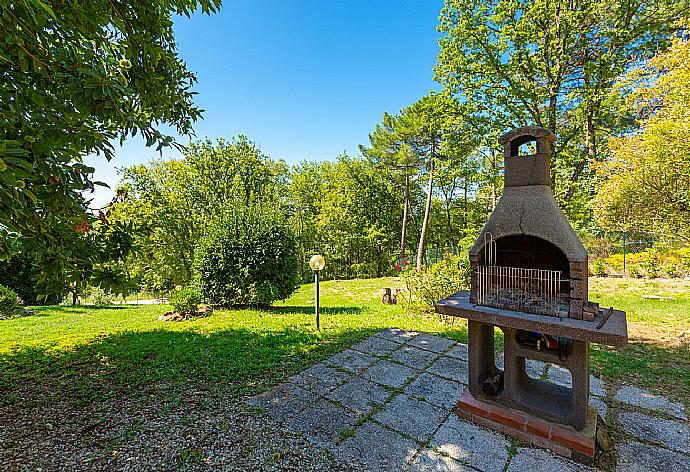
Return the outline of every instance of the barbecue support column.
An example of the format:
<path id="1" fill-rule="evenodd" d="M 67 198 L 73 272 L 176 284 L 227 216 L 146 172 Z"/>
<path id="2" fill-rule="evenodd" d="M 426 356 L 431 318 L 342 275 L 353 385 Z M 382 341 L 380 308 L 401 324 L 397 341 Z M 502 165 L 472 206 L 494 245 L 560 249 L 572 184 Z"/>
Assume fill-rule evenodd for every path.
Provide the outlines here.
<path id="1" fill-rule="evenodd" d="M 469 376 L 468 381 L 470 391 L 475 398 L 479 398 L 484 396 L 481 388 L 481 383 L 487 376 L 496 372 L 497 370 L 494 359 L 494 326 L 472 321 L 468 321 L 468 341 L 469 357 L 468 362 Z"/>

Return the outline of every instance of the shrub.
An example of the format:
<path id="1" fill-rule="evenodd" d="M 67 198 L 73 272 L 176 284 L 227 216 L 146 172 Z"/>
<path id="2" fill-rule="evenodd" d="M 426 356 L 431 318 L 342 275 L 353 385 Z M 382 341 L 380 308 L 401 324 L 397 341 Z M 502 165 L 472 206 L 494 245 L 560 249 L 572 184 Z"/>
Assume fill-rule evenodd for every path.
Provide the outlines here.
<path id="1" fill-rule="evenodd" d="M 641 278 L 641 274 L 639 269 L 638 266 L 634 265 L 630 266 L 629 265 L 628 274 L 629 276 L 635 278 Z"/>
<path id="2" fill-rule="evenodd" d="M 175 311 L 182 314 L 188 313 L 193 314 L 197 312 L 198 306 L 202 302 L 202 297 L 199 291 L 192 287 L 186 287 L 175 291 L 172 295 L 170 301 Z"/>
<path id="3" fill-rule="evenodd" d="M 644 264 L 644 268 L 649 278 L 657 278 L 660 270 L 660 265 L 658 257 L 652 255 L 648 259 Z"/>
<path id="4" fill-rule="evenodd" d="M 17 301 L 18 297 L 16 292 L 9 288 L 2 285 L 0 285 L 0 315 L 7 316 L 12 315 L 17 305 Z"/>
<path id="5" fill-rule="evenodd" d="M 112 303 L 114 298 L 112 294 L 105 292 L 102 288 L 98 287 L 93 287 L 90 289 L 89 296 L 92 304 L 98 306 L 103 306 L 108 305 Z"/>
<path id="6" fill-rule="evenodd" d="M 665 266 L 664 270 L 666 274 L 669 278 L 673 278 L 677 276 L 677 269 L 676 265 L 672 264 L 669 264 Z"/>
<path id="7" fill-rule="evenodd" d="M 13 289 L 26 305 L 34 305 L 39 304 L 50 305 L 59 303 L 62 298 L 62 294 L 56 293 L 48 294 L 45 299 L 39 297 L 39 294 L 35 288 L 35 281 L 40 275 L 40 271 L 34 264 L 34 259 L 30 254 L 23 252 L 5 261 L 0 261 L 0 284 Z"/>
<path id="8" fill-rule="evenodd" d="M 405 265 L 401 270 L 407 286 L 407 294 L 403 294 L 409 309 L 414 303 L 425 309 L 431 309 L 436 302 L 460 290 L 469 289 L 471 268 L 467 254 L 461 255 L 445 254 L 442 260 L 430 266 L 423 271 L 418 273 L 411 265 Z"/>
<path id="9" fill-rule="evenodd" d="M 591 270 L 593 276 L 604 277 L 607 275 L 606 272 L 606 267 L 605 262 L 601 259 L 597 259 L 593 262 Z"/>
<path id="10" fill-rule="evenodd" d="M 297 287 L 299 282 L 299 263 L 294 236 L 284 216 L 271 209 L 260 208 L 246 213 L 229 215 L 216 227 L 210 230 L 202 239 L 195 254 L 194 269 L 198 284 L 203 294 L 214 304 L 225 306 L 239 305 L 252 306 L 267 306 L 277 300 L 287 299 Z"/>

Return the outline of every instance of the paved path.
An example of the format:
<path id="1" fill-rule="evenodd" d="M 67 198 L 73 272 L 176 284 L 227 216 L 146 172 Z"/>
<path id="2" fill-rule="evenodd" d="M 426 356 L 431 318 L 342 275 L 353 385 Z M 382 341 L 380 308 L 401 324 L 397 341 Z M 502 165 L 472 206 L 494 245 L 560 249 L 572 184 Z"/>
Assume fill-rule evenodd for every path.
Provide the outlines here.
<path id="1" fill-rule="evenodd" d="M 366 470 L 379 471 L 479 471 L 493 472 L 594 470 L 539 449 L 521 445 L 518 441 L 460 419 L 455 412 L 456 404 L 467 383 L 467 346 L 441 337 L 390 329 L 381 332 L 306 370 L 273 389 L 248 400 L 249 404 L 265 409 L 271 417 L 285 423 L 289 429 L 300 432 L 315 446 L 327 449 L 338 459 Z M 604 381 L 592 376 L 590 404 L 598 409 L 603 417 L 614 417 L 621 426 L 623 439 L 616 444 L 619 471 L 690 471 L 690 431 L 684 406 L 633 387 L 624 387 L 613 395 L 607 393 Z M 570 383 L 570 373 L 559 367 L 533 361 L 527 365 L 530 376 L 565 385 Z"/>

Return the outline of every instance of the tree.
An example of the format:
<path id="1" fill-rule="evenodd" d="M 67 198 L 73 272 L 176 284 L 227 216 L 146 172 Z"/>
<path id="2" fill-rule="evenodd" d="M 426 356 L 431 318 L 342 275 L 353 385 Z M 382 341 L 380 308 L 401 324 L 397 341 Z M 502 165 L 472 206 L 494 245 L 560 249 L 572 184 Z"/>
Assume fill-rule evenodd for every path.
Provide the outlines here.
<path id="1" fill-rule="evenodd" d="M 426 239 L 433 195 L 434 172 L 440 161 L 448 156 L 442 153 L 445 134 L 450 133 L 454 123 L 460 119 L 459 107 L 455 99 L 446 95 L 430 93 L 408 107 L 401 110 L 398 116 L 384 115 L 384 120 L 369 137 L 371 148 L 361 147 L 362 153 L 384 168 L 402 171 L 405 183 L 404 190 L 402 230 L 399 256 L 402 260 L 405 256 L 405 242 L 410 201 L 410 180 L 421 173 L 425 174 L 427 180 L 425 202 L 417 254 L 417 269 L 421 270 L 426 244 Z"/>
<path id="2" fill-rule="evenodd" d="M 367 159 L 339 156 L 336 162 L 302 163 L 292 169 L 288 205 L 297 237 L 301 261 L 304 265 L 313 253 L 321 253 L 328 260 L 324 275 L 328 277 L 369 277 L 389 274 L 393 266 L 402 204 L 397 176 L 381 168 Z M 302 276 L 312 275 L 307 269 Z"/>
<path id="3" fill-rule="evenodd" d="M 137 237 L 137 246 L 142 249 L 133 262 L 134 271 L 148 290 L 164 290 L 189 283 L 193 274 L 192 268 L 197 242 L 207 230 L 220 222 L 230 213 L 244 209 L 260 202 L 272 205 L 282 212 L 287 168 L 283 162 L 272 160 L 261 152 L 258 147 L 244 136 L 229 140 L 220 139 L 214 143 L 208 140 L 190 143 L 180 160 L 158 160 L 124 169 L 118 191 L 119 200 L 110 210 L 119 217 L 141 222 L 142 230 Z"/>
<path id="4" fill-rule="evenodd" d="M 125 294 L 132 288 L 126 264 L 128 258 L 134 250 L 134 235 L 137 231 L 131 221 L 109 220 L 103 214 L 100 220 L 92 224 L 85 221 L 73 228 L 65 230 L 59 238 L 58 246 L 51 246 L 49 251 L 36 254 L 36 266 L 43 268 L 36 281 L 36 287 L 43 299 L 52 294 L 72 294 L 72 305 L 76 304 L 78 297 L 90 286 L 101 287 L 106 293 Z"/>
<path id="5" fill-rule="evenodd" d="M 220 0 L 123 1 L 97 0 L 85 2 L 45 2 L 41 0 L 27 0 L 18 2 L 3 1 L 0 11 L 0 31 L 4 40 L 0 43 L 0 168 L 0 225 L 6 234 L 0 241 L 0 256 L 10 255 L 9 233 L 18 234 L 39 253 L 50 247 L 59 247 L 61 237 L 88 218 L 84 193 L 98 183 L 91 180 L 92 169 L 81 163 L 84 155 L 99 154 L 110 160 L 114 155 L 113 143 L 139 133 L 149 146 L 165 147 L 176 143 L 160 129 L 168 124 L 182 135 L 191 134 L 193 122 L 200 117 L 201 110 L 194 105 L 192 86 L 197 80 L 178 56 L 174 39 L 172 15 L 190 15 L 199 8 L 205 13 L 215 12 L 220 6 Z M 60 264 L 68 260 L 54 250 L 52 255 Z"/>
<path id="6" fill-rule="evenodd" d="M 604 225 L 613 229 L 652 232 L 669 237 L 677 237 L 690 242 L 690 109 L 690 40 L 687 35 L 673 39 L 670 49 L 630 72 L 621 84 L 622 89 L 631 91 L 629 101 L 639 117 L 638 130 L 633 134 L 611 138 L 612 160 L 599 166 L 597 170 L 601 180 L 594 203 L 595 213 Z"/>
<path id="7" fill-rule="evenodd" d="M 203 294 L 214 304 L 225 306 L 241 305 L 256 306 L 270 306 L 274 301 L 287 299 L 299 285 L 299 262 L 297 257 L 295 240 L 285 214 L 269 202 L 245 205 L 228 214 L 202 237 L 196 251 L 194 264 L 195 280 Z"/>
<path id="8" fill-rule="evenodd" d="M 377 125 L 375 131 L 369 135 L 370 147 L 360 146 L 361 153 L 385 171 L 392 171 L 402 174 L 403 183 L 403 206 L 400 241 L 398 254 L 399 264 L 406 258 L 406 247 L 408 227 L 408 222 L 410 214 L 410 190 L 411 180 L 418 171 L 420 164 L 418 156 L 414 153 L 407 142 L 410 137 L 403 131 L 400 118 L 384 112 L 383 122 Z"/>
<path id="9" fill-rule="evenodd" d="M 557 197 L 569 212 L 580 215 L 590 196 L 591 164 L 601 160 L 601 140 L 631 123 L 613 112 L 621 97 L 612 84 L 636 61 L 644 60 L 667 45 L 670 34 L 676 29 L 675 20 L 689 15 L 688 1 L 664 0 L 651 4 L 642 0 L 603 2 L 591 0 L 577 2 L 542 0 L 446 0 L 440 16 L 438 29 L 443 35 L 435 77 L 450 92 L 457 95 L 469 112 L 467 116 L 496 130 L 531 124 L 548 128 L 558 136 L 551 170 Z"/>

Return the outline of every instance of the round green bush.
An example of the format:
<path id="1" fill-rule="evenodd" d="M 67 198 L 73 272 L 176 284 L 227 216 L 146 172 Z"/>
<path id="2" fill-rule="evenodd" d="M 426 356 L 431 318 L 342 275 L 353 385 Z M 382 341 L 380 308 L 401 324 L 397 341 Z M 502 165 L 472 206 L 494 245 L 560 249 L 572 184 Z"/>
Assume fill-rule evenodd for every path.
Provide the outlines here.
<path id="1" fill-rule="evenodd" d="M 114 298 L 112 294 L 105 292 L 102 288 L 98 287 L 92 287 L 89 293 L 89 298 L 91 299 L 91 303 L 96 306 L 104 306 L 109 305 L 113 302 Z"/>
<path id="2" fill-rule="evenodd" d="M 629 267 L 628 271 L 628 275 L 631 277 L 636 278 L 640 278 L 642 277 L 641 273 L 639 269 L 636 265 L 633 265 Z"/>
<path id="3" fill-rule="evenodd" d="M 9 315 L 13 312 L 17 305 L 17 293 L 11 289 L 0 284 L 0 314 L 5 315 Z"/>
<path id="4" fill-rule="evenodd" d="M 259 210 L 249 214 L 228 216 L 219 226 L 211 229 L 201 241 L 195 253 L 194 270 L 199 288 L 212 304 L 224 306 L 242 305 L 247 306 L 267 306 L 275 301 L 288 298 L 295 290 L 299 283 L 299 262 L 294 235 L 283 215 L 271 211 Z"/>
<path id="5" fill-rule="evenodd" d="M 170 301 L 175 311 L 182 314 L 189 313 L 193 314 L 197 312 L 198 306 L 202 302 L 202 297 L 199 291 L 192 287 L 186 287 L 174 292 L 171 297 Z"/>
<path id="6" fill-rule="evenodd" d="M 601 259 L 597 259 L 593 262 L 591 270 L 592 274 L 593 275 L 599 277 L 604 277 L 607 275 L 605 262 Z"/>

